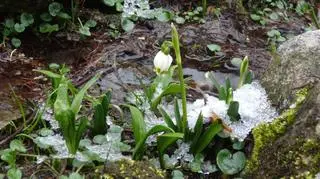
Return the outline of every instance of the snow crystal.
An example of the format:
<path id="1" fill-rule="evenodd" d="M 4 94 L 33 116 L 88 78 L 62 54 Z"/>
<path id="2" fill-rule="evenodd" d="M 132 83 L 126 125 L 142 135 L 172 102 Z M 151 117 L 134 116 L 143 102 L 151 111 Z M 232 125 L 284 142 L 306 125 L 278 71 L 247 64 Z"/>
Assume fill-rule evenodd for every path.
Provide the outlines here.
<path id="1" fill-rule="evenodd" d="M 150 9 L 149 1 L 147 0 L 124 0 L 124 3 L 122 16 L 124 17 L 128 17 L 135 16 L 144 18 L 148 19 L 152 19 L 160 15 L 164 10 L 165 9 L 159 8 Z"/>

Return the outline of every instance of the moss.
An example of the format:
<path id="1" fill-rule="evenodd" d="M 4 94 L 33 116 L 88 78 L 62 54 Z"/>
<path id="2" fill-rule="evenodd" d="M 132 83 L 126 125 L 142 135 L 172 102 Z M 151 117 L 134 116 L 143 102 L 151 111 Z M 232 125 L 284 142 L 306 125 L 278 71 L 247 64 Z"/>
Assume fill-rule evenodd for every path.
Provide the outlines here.
<path id="1" fill-rule="evenodd" d="M 303 88 L 296 93 L 295 103 L 291 106 L 291 108 L 286 110 L 277 118 L 271 123 L 266 123 L 262 124 L 255 128 L 252 132 L 254 140 L 254 145 L 251 157 L 248 161 L 246 166 L 245 173 L 251 173 L 257 169 L 259 165 L 259 154 L 262 149 L 268 144 L 269 144 L 277 139 L 277 138 L 285 133 L 287 128 L 288 127 L 294 123 L 296 115 L 304 101 L 305 101 L 306 97 L 308 94 L 308 88 Z"/>
<path id="2" fill-rule="evenodd" d="M 102 173 L 103 178 L 108 179 L 118 178 L 123 179 L 129 178 L 132 179 L 138 179 L 153 178 L 158 179 L 165 178 L 165 172 L 154 167 L 149 163 L 144 161 L 140 161 L 126 160 L 125 159 L 112 163 L 107 164 L 103 171 L 99 171 L 96 173 L 100 176 Z"/>

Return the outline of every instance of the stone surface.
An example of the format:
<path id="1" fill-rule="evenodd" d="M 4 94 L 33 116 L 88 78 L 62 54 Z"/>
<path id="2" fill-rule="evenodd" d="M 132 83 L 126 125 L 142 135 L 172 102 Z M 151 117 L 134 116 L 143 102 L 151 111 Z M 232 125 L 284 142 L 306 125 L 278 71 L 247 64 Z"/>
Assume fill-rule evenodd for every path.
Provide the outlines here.
<path id="1" fill-rule="evenodd" d="M 320 170 L 320 116 L 319 112 L 320 106 L 320 85 L 319 81 L 320 73 L 320 30 L 302 34 L 289 40 L 278 48 L 279 59 L 274 59 L 261 80 L 262 84 L 266 89 L 272 102 L 277 105 L 283 115 L 272 124 L 266 124 L 257 128 L 253 131 L 254 141 L 254 148 L 251 158 L 248 163 L 246 172 L 253 178 L 272 178 L 291 177 L 304 178 L 309 177 L 313 178 Z"/>

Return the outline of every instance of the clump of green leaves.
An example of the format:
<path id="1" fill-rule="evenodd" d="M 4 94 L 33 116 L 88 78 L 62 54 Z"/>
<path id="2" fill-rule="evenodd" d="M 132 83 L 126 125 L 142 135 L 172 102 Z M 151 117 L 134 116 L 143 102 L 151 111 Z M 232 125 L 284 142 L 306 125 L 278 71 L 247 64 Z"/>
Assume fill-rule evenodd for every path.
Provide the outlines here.
<path id="1" fill-rule="evenodd" d="M 53 104 L 54 114 L 55 119 L 59 122 L 59 127 L 61 128 L 63 136 L 66 141 L 67 146 L 70 154 L 76 154 L 79 144 L 80 140 L 88 125 L 88 120 L 86 116 L 78 117 L 82 102 L 88 89 L 99 79 L 99 73 L 95 76 L 84 85 L 79 91 L 69 84 L 71 84 L 68 78 L 63 74 L 59 74 L 44 70 L 35 70 L 46 75 L 53 79 L 56 88 L 54 92 L 55 96 Z"/>
<path id="2" fill-rule="evenodd" d="M 18 179 L 22 178 L 22 173 L 20 169 L 16 167 L 16 159 L 18 154 L 21 153 L 26 153 L 27 150 L 21 140 L 19 140 L 15 139 L 10 142 L 10 148 L 0 151 L 1 159 L 2 160 L 8 163 L 9 170 L 7 172 L 7 177 L 10 179 Z"/>
<path id="3" fill-rule="evenodd" d="M 317 29 L 320 29 L 319 17 L 317 16 L 316 12 L 315 7 L 313 7 L 310 3 L 303 0 L 299 0 L 295 9 L 296 13 L 301 16 L 306 15 L 311 15 L 312 20 Z"/>
<path id="4" fill-rule="evenodd" d="M 78 20 L 80 25 L 79 29 L 79 33 L 85 36 L 91 36 L 90 28 L 92 28 L 96 26 L 97 25 L 96 21 L 92 20 L 88 20 L 84 25 L 81 21 L 79 17 Z"/>
<path id="5" fill-rule="evenodd" d="M 102 99 L 96 100 L 94 102 L 94 113 L 92 121 L 92 132 L 93 136 L 100 135 L 104 135 L 107 131 L 107 127 L 106 118 L 108 115 L 109 107 L 111 99 L 111 91 L 109 91 L 100 98 Z"/>
<path id="6" fill-rule="evenodd" d="M 120 12 L 123 10 L 123 4 L 124 0 L 103 0 L 102 2 L 106 5 L 112 7 L 114 7 L 115 6 L 117 11 Z"/>
<path id="7" fill-rule="evenodd" d="M 282 36 L 280 32 L 277 30 L 273 29 L 267 32 L 268 39 L 268 41 L 270 44 L 274 44 L 286 41 L 286 38 Z"/>
<path id="8" fill-rule="evenodd" d="M 21 43 L 21 40 L 16 37 L 14 37 L 20 33 L 24 32 L 26 28 L 30 26 L 34 23 L 34 19 L 32 14 L 26 13 L 22 13 L 18 22 L 11 18 L 5 19 L 5 20 L 4 24 L 3 22 L 4 28 L 2 32 L 3 36 L 3 43 L 5 43 L 5 39 L 8 37 L 13 36 L 11 40 L 12 45 L 17 48 L 20 47 Z"/>

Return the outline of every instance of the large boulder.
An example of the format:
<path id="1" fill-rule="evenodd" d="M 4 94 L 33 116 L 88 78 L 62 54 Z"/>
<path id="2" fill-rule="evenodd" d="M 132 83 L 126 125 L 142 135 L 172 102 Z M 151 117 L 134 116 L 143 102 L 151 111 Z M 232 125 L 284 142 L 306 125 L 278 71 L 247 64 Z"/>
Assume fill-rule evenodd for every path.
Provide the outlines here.
<path id="1" fill-rule="evenodd" d="M 277 106 L 280 112 L 280 117 L 276 119 L 271 124 L 264 124 L 253 130 L 254 146 L 251 158 L 247 165 L 246 172 L 247 176 L 254 178 L 279 178 L 283 177 L 304 178 L 309 177 L 313 178 L 320 170 L 320 86 L 320 30 L 305 33 L 289 40 L 280 46 L 278 50 L 278 55 L 273 61 L 261 79 L 261 83 L 265 88 L 269 96 L 272 103 Z"/>

